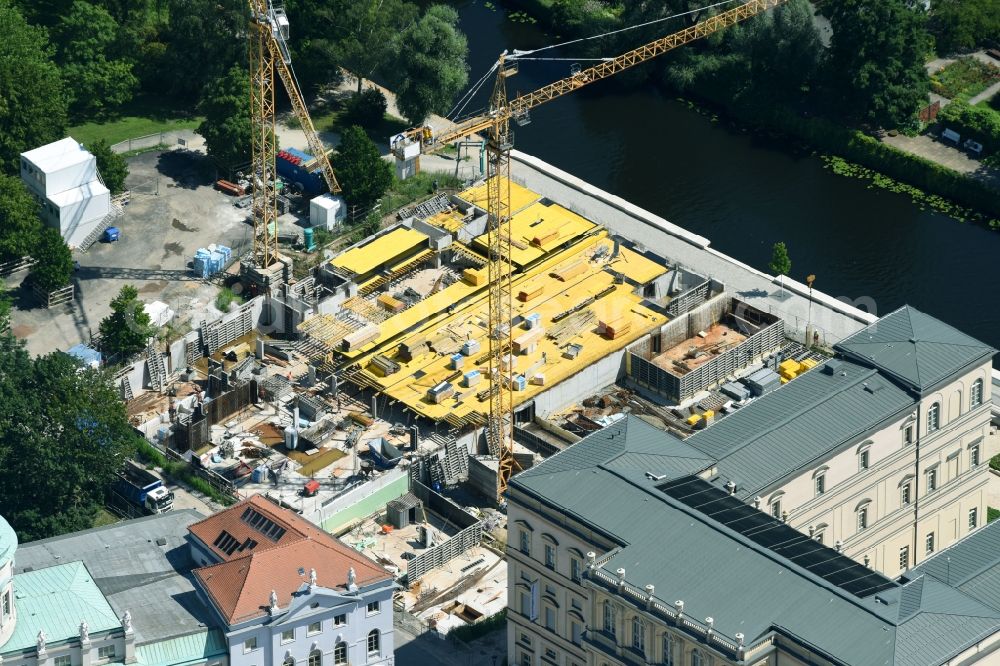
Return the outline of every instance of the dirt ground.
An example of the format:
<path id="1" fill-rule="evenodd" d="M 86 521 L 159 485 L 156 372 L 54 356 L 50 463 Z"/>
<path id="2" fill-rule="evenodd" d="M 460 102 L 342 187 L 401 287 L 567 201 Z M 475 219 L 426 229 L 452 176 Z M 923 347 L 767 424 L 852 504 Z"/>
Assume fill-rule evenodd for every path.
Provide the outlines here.
<path id="1" fill-rule="evenodd" d="M 705 337 L 697 336 L 688 339 L 653 358 L 652 362 L 658 366 L 678 375 L 682 375 L 697 368 L 728 349 L 746 340 L 746 336 L 718 322 L 705 331 Z M 678 366 L 675 362 L 682 363 L 686 368 Z"/>

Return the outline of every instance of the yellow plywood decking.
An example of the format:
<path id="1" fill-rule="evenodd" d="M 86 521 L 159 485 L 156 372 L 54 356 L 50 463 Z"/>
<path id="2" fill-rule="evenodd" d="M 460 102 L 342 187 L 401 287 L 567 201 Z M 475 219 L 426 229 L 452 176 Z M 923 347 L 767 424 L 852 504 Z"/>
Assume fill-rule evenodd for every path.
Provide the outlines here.
<path id="1" fill-rule="evenodd" d="M 352 272 L 358 275 L 365 275 L 400 256 L 427 241 L 427 236 L 417 231 L 403 227 L 399 227 L 365 245 L 351 249 L 330 260 L 333 266 Z"/>
<path id="2" fill-rule="evenodd" d="M 525 390 L 513 393 L 517 405 L 618 350 L 666 322 L 666 316 L 639 305 L 642 299 L 631 284 L 617 284 L 608 266 L 632 279 L 645 277 L 653 273 L 645 258 L 633 254 L 610 260 L 611 241 L 603 231 L 545 259 L 514 281 L 515 296 L 524 283 L 542 287 L 542 294 L 528 303 L 515 302 L 513 315 L 525 317 L 536 312 L 540 317 L 540 325 L 547 330 L 558 326 L 552 318 L 593 297 L 602 295 L 588 306 L 590 323 L 571 338 L 561 340 L 582 345 L 581 353 L 574 359 L 563 357 L 564 348 L 546 335 L 531 352 L 517 356 L 516 369 L 520 374 L 529 371 L 526 380 L 539 373 L 544 375 L 544 385 L 528 384 Z M 434 349 L 407 360 L 401 357 L 395 342 L 377 350 L 401 364 L 401 371 L 384 378 L 371 375 L 370 379 L 387 395 L 404 403 L 419 414 L 437 420 L 483 416 L 488 412 L 488 400 L 479 400 L 478 395 L 488 390 L 490 381 L 486 376 L 474 387 L 462 386 L 459 381 L 462 373 L 478 369 L 485 375 L 485 363 L 480 366 L 475 362 L 484 357 L 488 348 L 486 325 L 487 311 L 485 292 L 474 295 L 453 313 L 438 313 L 421 326 L 411 325 L 457 300 L 445 290 L 382 324 L 383 330 L 390 326 L 406 331 L 409 337 L 426 338 Z M 463 359 L 463 368 L 456 370 L 450 366 L 449 356 L 471 337 L 480 342 L 481 352 Z M 436 405 L 426 400 L 427 389 L 443 381 L 455 383 L 455 395 Z M 612 341 L 600 335 L 598 322 L 612 320 L 629 323 L 629 331 Z M 551 275 L 555 269 L 575 262 L 582 262 L 586 270 L 564 282 Z M 423 313 L 410 312 L 422 307 Z M 519 327 L 515 335 L 525 332 Z M 434 299 L 442 296 L 440 305 Z"/>
<path id="3" fill-rule="evenodd" d="M 540 195 L 512 181 L 510 183 L 510 204 L 511 212 L 515 213 L 519 211 L 539 199 Z M 464 191 L 458 194 L 459 198 L 484 210 L 487 210 L 487 185 L 484 183 Z"/>
<path id="4" fill-rule="evenodd" d="M 597 225 L 574 213 L 558 205 L 544 205 L 540 203 L 534 203 L 515 215 L 503 233 L 511 234 L 511 261 L 518 266 L 525 266 L 547 254 L 556 248 L 595 229 Z M 485 253 L 488 247 L 488 234 L 482 234 L 474 240 L 474 247 Z M 541 242 L 535 245 L 536 238 Z"/>
<path id="5" fill-rule="evenodd" d="M 618 257 L 609 262 L 608 266 L 613 270 L 624 274 L 630 279 L 639 284 L 645 284 L 666 273 L 668 268 L 628 248 L 620 246 Z"/>

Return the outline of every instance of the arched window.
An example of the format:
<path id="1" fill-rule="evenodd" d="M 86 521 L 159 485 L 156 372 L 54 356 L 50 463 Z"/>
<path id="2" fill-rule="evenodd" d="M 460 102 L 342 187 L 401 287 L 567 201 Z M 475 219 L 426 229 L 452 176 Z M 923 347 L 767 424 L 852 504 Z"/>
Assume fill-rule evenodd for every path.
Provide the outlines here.
<path id="1" fill-rule="evenodd" d="M 813 475 L 814 485 L 814 495 L 818 497 L 826 492 L 826 473 L 828 469 L 825 465 L 814 471 Z"/>
<path id="2" fill-rule="evenodd" d="M 984 385 L 982 379 L 977 379 L 972 385 L 970 392 L 970 409 L 973 409 L 981 405 L 983 401 L 983 389 Z"/>
<path id="3" fill-rule="evenodd" d="M 635 616 L 632 620 L 632 649 L 640 653 L 640 654 L 644 653 L 644 633 L 645 627 L 641 617 Z"/>
<path id="4" fill-rule="evenodd" d="M 321 651 L 317 649 L 310 652 L 308 659 L 308 666 L 321 666 L 322 662 L 322 655 Z"/>
<path id="5" fill-rule="evenodd" d="M 857 449 L 858 463 L 859 471 L 864 471 L 870 468 L 871 460 L 871 452 L 870 450 L 872 443 L 870 440 L 861 444 Z"/>
<path id="6" fill-rule="evenodd" d="M 334 653 L 334 664 L 339 666 L 348 664 L 348 647 L 346 642 L 339 642 L 335 644 Z"/>
<path id="7" fill-rule="evenodd" d="M 865 499 L 856 506 L 857 530 L 859 532 L 865 530 L 869 525 L 869 517 L 870 500 Z"/>
<path id="8" fill-rule="evenodd" d="M 696 649 L 691 652 L 690 666 L 704 666 L 704 658 L 702 654 L 699 650 Z"/>
<path id="9" fill-rule="evenodd" d="M 664 633 L 662 640 L 662 662 L 663 666 L 674 666 L 674 640 L 672 635 L 668 633 Z"/>
<path id="10" fill-rule="evenodd" d="M 927 414 L 927 432 L 929 433 L 937 431 L 940 427 L 940 403 L 934 403 L 929 407 Z"/>
<path id="11" fill-rule="evenodd" d="M 378 654 L 380 651 L 380 636 L 379 631 L 376 629 L 369 632 L 367 636 L 367 651 L 369 656 Z"/>
<path id="12" fill-rule="evenodd" d="M 603 603 L 603 628 L 604 632 L 613 638 L 616 636 L 615 617 L 615 611 L 614 607 L 610 601 L 605 600 Z"/>

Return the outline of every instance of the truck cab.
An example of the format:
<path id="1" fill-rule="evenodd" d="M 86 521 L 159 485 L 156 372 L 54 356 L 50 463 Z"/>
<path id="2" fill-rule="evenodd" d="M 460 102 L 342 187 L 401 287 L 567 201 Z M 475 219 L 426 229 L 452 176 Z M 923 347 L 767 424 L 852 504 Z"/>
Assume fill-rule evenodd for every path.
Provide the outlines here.
<path id="1" fill-rule="evenodd" d="M 117 484 L 117 492 L 131 504 L 142 509 L 145 514 L 159 514 L 171 510 L 173 505 L 174 493 L 166 488 L 161 479 L 133 461 L 126 460 Z"/>

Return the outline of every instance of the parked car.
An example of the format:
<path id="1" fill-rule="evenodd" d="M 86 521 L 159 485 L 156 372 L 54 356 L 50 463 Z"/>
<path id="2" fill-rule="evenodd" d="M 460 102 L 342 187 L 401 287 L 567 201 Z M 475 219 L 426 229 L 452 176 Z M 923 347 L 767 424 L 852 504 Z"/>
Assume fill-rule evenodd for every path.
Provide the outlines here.
<path id="1" fill-rule="evenodd" d="M 119 240 L 121 236 L 120 228 L 113 226 L 107 228 L 104 232 L 102 236 L 102 241 L 110 243 L 111 242 L 115 242 Z"/>

